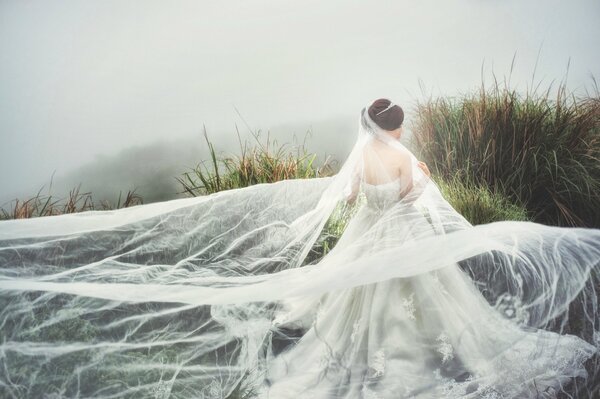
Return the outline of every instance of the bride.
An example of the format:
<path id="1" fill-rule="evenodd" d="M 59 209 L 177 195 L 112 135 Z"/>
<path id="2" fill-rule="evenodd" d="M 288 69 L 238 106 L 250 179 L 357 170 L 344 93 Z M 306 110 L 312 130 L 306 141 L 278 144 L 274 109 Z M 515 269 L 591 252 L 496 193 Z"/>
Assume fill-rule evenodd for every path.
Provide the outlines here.
<path id="1" fill-rule="evenodd" d="M 499 311 L 490 305 L 457 263 L 451 263 L 437 270 L 355 287 L 326 294 L 316 304 L 302 300 L 283 315 L 288 323 L 302 319 L 316 308 L 316 316 L 301 339 L 290 349 L 271 361 L 270 368 L 274 382 L 267 391 L 272 398 L 323 397 L 365 398 L 520 397 L 527 398 L 556 393 L 569 376 L 585 375 L 582 363 L 596 352 L 597 348 L 577 337 L 524 328 L 502 316 Z M 389 241 L 406 243 L 434 234 L 434 225 L 420 212 L 417 204 L 429 180 L 417 172 L 419 167 L 428 178 L 429 172 L 425 164 L 416 160 L 411 152 L 399 143 L 404 115 L 401 107 L 381 98 L 361 113 L 361 125 L 370 136 L 361 151 L 362 160 L 355 171 L 349 201 L 354 202 L 360 185 L 366 197 L 366 204 L 351 221 L 335 250 L 346 252 L 345 257 L 361 256 L 393 245 Z M 403 268 L 405 263 L 400 252 L 391 267 Z M 369 245 L 355 245 L 369 235 Z M 397 214 L 393 219 L 387 212 Z M 351 255 L 353 248 L 361 248 Z M 527 312 L 525 307 L 516 311 Z"/>
<path id="2" fill-rule="evenodd" d="M 599 336 L 596 288 L 599 280 L 600 229 L 551 227 L 531 222 L 499 222 L 473 226 L 446 202 L 427 169 L 400 141 L 404 115 L 401 107 L 381 98 L 360 112 L 357 141 L 337 175 L 329 177 L 290 180 L 225 191 L 202 197 L 173 200 L 110 211 L 100 211 L 0 222 L 0 396 L 4 397 L 185 398 L 555 398 L 567 392 L 592 397 L 597 390 Z M 347 221 L 337 244 L 321 258 L 313 254 L 330 225 Z"/>

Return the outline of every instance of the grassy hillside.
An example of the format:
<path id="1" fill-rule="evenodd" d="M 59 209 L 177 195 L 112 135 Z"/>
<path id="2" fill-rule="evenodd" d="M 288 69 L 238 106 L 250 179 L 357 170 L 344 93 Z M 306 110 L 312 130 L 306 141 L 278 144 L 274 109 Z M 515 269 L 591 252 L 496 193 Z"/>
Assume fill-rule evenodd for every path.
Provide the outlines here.
<path id="1" fill-rule="evenodd" d="M 578 98 L 567 92 L 565 85 L 559 86 L 556 98 L 550 98 L 550 87 L 544 94 L 528 93 L 522 95 L 507 87 L 501 87 L 497 82 L 490 89 L 481 86 L 480 91 L 457 98 L 437 98 L 418 104 L 414 129 L 414 138 L 421 157 L 435 174 L 444 179 L 450 179 L 457 175 L 462 183 L 484 186 L 507 197 L 511 202 L 523 204 L 532 220 L 540 223 L 563 226 L 600 227 L 600 97 L 596 86 L 596 95 Z"/>

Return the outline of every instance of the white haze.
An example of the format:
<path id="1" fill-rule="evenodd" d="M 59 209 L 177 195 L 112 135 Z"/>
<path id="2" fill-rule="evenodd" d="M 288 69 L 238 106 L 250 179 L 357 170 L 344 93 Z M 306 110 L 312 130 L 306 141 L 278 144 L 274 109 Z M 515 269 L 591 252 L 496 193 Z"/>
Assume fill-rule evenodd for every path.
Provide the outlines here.
<path id="1" fill-rule="evenodd" d="M 484 80 L 492 82 L 492 72 L 501 80 L 509 75 L 512 57 L 516 57 L 510 85 L 522 91 L 531 87 L 534 68 L 536 81 L 543 89 L 566 78 L 569 88 L 584 95 L 600 72 L 600 4 L 597 0 L 565 1 L 472 0 L 442 1 L 277 1 L 273 0 L 213 2 L 205 1 L 0 1 L 0 206 L 17 197 L 30 197 L 54 177 L 52 193 L 62 197 L 79 182 L 98 199 L 116 200 L 119 191 L 136 187 L 146 202 L 173 198 L 180 189 L 174 179 L 206 156 L 203 125 L 219 151 L 237 151 L 236 127 L 246 136 L 249 128 L 269 132 L 283 142 L 312 131 L 307 147 L 320 154 L 330 153 L 342 160 L 355 137 L 356 116 L 360 108 L 377 97 L 389 97 L 404 106 L 409 127 L 411 105 L 422 96 L 420 81 L 427 96 L 454 95 L 475 90 Z"/>

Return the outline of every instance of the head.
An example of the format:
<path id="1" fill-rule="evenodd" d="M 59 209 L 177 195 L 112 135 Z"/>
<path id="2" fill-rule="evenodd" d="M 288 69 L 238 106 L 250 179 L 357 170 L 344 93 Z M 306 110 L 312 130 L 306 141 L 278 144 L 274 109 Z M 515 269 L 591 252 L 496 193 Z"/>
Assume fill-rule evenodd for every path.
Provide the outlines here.
<path id="1" fill-rule="evenodd" d="M 390 108 L 387 108 L 393 103 L 388 99 L 382 98 L 374 101 L 368 109 L 368 113 L 371 119 L 382 129 L 398 139 L 401 135 L 403 128 L 404 113 L 402 108 L 398 105 L 394 105 Z"/>

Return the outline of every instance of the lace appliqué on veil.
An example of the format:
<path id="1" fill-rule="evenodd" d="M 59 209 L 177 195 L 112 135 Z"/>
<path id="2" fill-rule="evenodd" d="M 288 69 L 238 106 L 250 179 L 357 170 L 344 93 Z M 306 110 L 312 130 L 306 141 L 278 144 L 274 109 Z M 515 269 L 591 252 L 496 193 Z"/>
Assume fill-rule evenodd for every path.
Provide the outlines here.
<path id="1" fill-rule="evenodd" d="M 416 320 L 415 314 L 416 310 L 414 303 L 414 293 L 411 293 L 411 294 L 408 299 L 406 298 L 403 299 L 403 303 L 402 304 L 408 318 L 412 320 Z"/>
<path id="2" fill-rule="evenodd" d="M 494 307 L 505 317 L 515 322 L 520 325 L 527 325 L 530 316 L 528 311 L 524 307 L 521 300 L 518 296 L 514 296 L 507 293 L 504 293 L 497 298 L 496 302 Z"/>
<path id="3" fill-rule="evenodd" d="M 451 378 L 443 377 L 441 374 L 440 369 L 436 369 L 433 373 L 435 380 L 441 382 L 442 397 L 446 399 L 460 399 L 468 395 L 468 397 L 475 397 L 479 399 L 504 399 L 505 397 L 493 387 L 480 381 L 480 377 L 471 375 L 464 381 L 459 382 Z M 477 396 L 472 395 L 477 394 Z"/>
<path id="4" fill-rule="evenodd" d="M 518 397 L 531 397 L 527 395 L 552 395 L 550 396 L 530 396 L 534 397 L 554 397 L 561 384 L 560 376 L 585 375 L 584 362 L 589 358 L 590 353 L 574 345 L 572 348 L 562 346 L 558 352 L 551 349 L 547 353 L 537 351 L 534 343 L 520 341 L 502 353 L 489 364 L 489 369 L 483 374 L 475 373 L 463 381 L 459 381 L 442 376 L 440 369 L 436 369 L 433 373 L 434 380 L 438 381 L 444 399 L 461 399 L 466 396 L 484 399 L 500 399 Z M 447 340 L 441 334 L 440 347 L 448 348 L 443 343 Z M 571 339 L 564 336 L 559 339 Z M 441 352 L 449 353 L 444 348 Z"/>
<path id="5" fill-rule="evenodd" d="M 385 353 L 383 349 L 379 349 L 379 350 L 375 352 L 372 358 L 369 362 L 369 366 L 372 371 L 370 377 L 374 378 L 378 378 L 382 376 L 385 372 Z"/>
<path id="6" fill-rule="evenodd" d="M 354 322 L 352 332 L 350 337 L 350 341 L 353 343 L 354 343 L 358 334 L 360 327 L 360 326 L 362 319 L 358 319 L 358 320 Z"/>
<path id="7" fill-rule="evenodd" d="M 162 380 L 158 382 L 156 387 L 152 390 L 153 396 L 156 399 L 166 399 L 170 396 L 171 392 L 172 383 L 170 383 L 167 381 Z"/>
<path id="8" fill-rule="evenodd" d="M 217 380 L 213 378 L 210 384 L 208 385 L 202 390 L 200 398 L 203 399 L 214 399 L 221 398 L 223 395 L 222 387 L 221 386 Z"/>
<path id="9" fill-rule="evenodd" d="M 447 334 L 442 332 L 437 338 L 438 344 L 437 350 L 442 356 L 442 363 L 445 363 L 450 360 L 454 358 L 454 351 L 452 346 L 449 342 L 449 338 Z"/>

